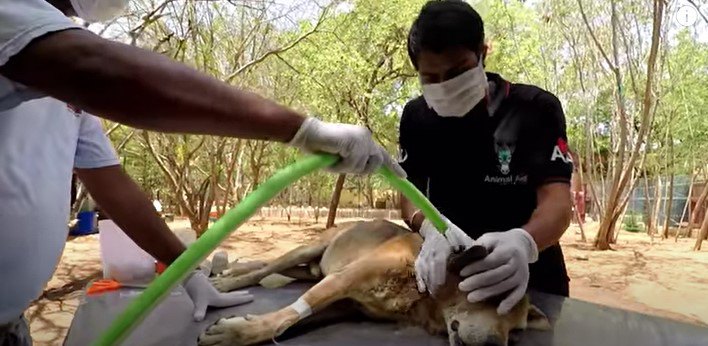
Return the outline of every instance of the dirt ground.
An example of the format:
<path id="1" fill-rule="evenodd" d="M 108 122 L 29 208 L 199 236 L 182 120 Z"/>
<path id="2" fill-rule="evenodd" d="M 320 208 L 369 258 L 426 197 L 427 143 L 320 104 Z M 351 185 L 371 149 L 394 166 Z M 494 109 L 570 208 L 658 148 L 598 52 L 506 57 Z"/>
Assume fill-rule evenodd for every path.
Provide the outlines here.
<path id="1" fill-rule="evenodd" d="M 568 269 L 571 280 L 571 296 L 578 299 L 615 307 L 708 326 L 708 307 L 705 303 L 708 292 L 708 251 L 696 252 L 691 251 L 694 239 L 681 239 L 676 243 L 673 239 L 652 242 L 647 235 L 622 232 L 613 251 L 593 251 L 590 243 L 581 243 L 577 226 L 571 226 L 562 239 Z M 101 265 L 97 234 L 70 240 L 55 274 L 45 290 L 45 294 L 27 310 L 26 315 L 30 322 L 35 345 L 61 345 L 82 295 L 81 290 L 88 281 L 100 275 Z M 227 251 L 231 260 L 266 260 L 277 256 L 299 245 L 307 243 L 318 236 L 325 226 L 321 223 L 307 222 L 291 222 L 275 219 L 254 219 L 232 235 L 219 249 Z M 587 239 L 593 239 L 597 224 L 585 224 Z M 183 221 L 177 221 L 170 226 L 179 229 L 187 224 Z"/>

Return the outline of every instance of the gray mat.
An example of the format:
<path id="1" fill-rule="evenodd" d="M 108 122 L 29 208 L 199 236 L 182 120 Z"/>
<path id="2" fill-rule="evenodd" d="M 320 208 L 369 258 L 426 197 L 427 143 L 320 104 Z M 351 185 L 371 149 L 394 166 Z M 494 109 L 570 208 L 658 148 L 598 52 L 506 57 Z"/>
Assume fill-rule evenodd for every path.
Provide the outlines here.
<path id="1" fill-rule="evenodd" d="M 581 346 L 640 345 L 644 346 L 661 345 L 708 346 L 708 328 L 606 307 L 561 297 L 532 293 L 532 301 L 551 318 L 555 328 L 550 332 L 527 331 L 522 336 L 518 346 L 545 345 L 577 345 Z M 195 346 L 200 333 L 221 317 L 269 312 L 288 305 L 297 299 L 310 285 L 302 283 L 296 283 L 272 291 L 257 286 L 250 289 L 257 299 L 252 303 L 232 308 L 210 311 L 205 320 L 199 324 L 192 321 L 192 303 L 182 288 L 178 288 L 155 309 L 124 343 L 124 345 L 174 345 Z M 307 329 L 291 332 L 276 340 L 281 345 L 295 346 L 338 345 L 345 346 L 378 345 L 443 346 L 448 344 L 445 338 L 429 335 L 421 329 L 393 324 L 348 319 L 319 327 L 315 324 Z M 85 298 L 77 310 L 65 344 L 72 346 L 89 345 L 110 323 L 114 318 L 140 290 L 123 289 L 118 291 Z"/>

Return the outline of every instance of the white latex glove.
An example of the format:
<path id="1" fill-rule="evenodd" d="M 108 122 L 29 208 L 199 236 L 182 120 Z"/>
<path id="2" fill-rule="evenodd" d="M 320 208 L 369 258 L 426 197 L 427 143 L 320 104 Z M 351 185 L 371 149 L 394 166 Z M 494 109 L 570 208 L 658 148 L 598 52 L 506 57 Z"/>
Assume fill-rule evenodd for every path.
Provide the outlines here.
<path id="1" fill-rule="evenodd" d="M 183 285 L 192 300 L 194 304 L 194 320 L 198 322 L 204 319 L 208 306 L 219 307 L 226 307 L 244 304 L 253 301 L 253 296 L 246 291 L 237 291 L 225 293 L 221 293 L 215 289 L 201 270 L 197 270 L 186 280 Z"/>
<path id="2" fill-rule="evenodd" d="M 348 124 L 326 123 L 314 118 L 307 118 L 293 138 L 288 144 L 309 153 L 320 152 L 335 154 L 339 155 L 342 159 L 328 170 L 337 173 L 370 174 L 376 171 L 383 164 L 401 177 L 406 177 L 405 172 L 379 144 L 375 143 L 369 130 L 365 127 Z"/>
<path id="3" fill-rule="evenodd" d="M 448 258 L 455 248 L 462 246 L 466 248 L 473 245 L 474 241 L 458 227 L 445 218 L 448 227 L 444 236 L 437 230 L 429 220 L 425 219 L 423 222 L 419 231 L 424 240 L 421 250 L 415 262 L 415 270 L 418 289 L 420 293 L 427 291 L 433 294 L 446 282 L 447 262 Z"/>
<path id="4" fill-rule="evenodd" d="M 462 269 L 460 274 L 464 279 L 459 285 L 460 291 L 469 292 L 467 297 L 470 302 L 478 302 L 508 292 L 507 296 L 503 299 L 498 307 L 497 312 L 502 315 L 508 313 L 525 295 L 529 279 L 529 264 L 538 261 L 538 248 L 532 236 L 522 228 L 516 228 L 505 232 L 486 233 L 476 240 L 475 244 L 484 246 L 489 252 L 486 257 L 469 265 Z"/>

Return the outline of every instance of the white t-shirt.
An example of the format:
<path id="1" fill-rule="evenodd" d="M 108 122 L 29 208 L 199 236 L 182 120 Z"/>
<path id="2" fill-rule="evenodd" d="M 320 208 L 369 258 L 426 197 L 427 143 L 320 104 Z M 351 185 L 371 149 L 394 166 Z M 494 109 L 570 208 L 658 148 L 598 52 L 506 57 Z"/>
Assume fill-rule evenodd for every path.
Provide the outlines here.
<path id="1" fill-rule="evenodd" d="M 44 0 L 0 0 L 0 66 L 5 65 L 10 58 L 18 53 L 33 40 L 48 33 L 67 29 L 80 27 L 54 7 Z M 16 106 L 24 101 L 44 96 L 41 92 L 33 90 L 19 83 L 10 80 L 0 75 L 0 112 Z"/>
<path id="2" fill-rule="evenodd" d="M 95 168 L 116 165 L 119 161 L 97 118 L 79 111 L 63 102 L 49 97 L 43 97 L 27 101 L 8 109 L 0 110 L 0 325 L 17 318 L 41 292 L 47 282 L 51 277 L 63 249 L 68 231 L 67 224 L 70 208 L 70 183 L 73 168 Z M 0 0 L 0 65 L 19 52 L 33 39 L 50 32 L 75 27 L 74 23 L 43 0 Z"/>

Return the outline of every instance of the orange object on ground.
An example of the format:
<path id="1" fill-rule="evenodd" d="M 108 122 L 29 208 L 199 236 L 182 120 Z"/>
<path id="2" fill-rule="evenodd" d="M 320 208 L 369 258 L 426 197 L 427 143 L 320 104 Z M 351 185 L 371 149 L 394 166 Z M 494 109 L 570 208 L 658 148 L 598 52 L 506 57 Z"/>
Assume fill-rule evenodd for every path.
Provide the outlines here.
<path id="1" fill-rule="evenodd" d="M 148 285 L 127 284 L 123 284 L 115 280 L 109 279 L 103 279 L 92 282 L 90 286 L 87 289 L 87 295 L 93 295 L 117 290 L 124 287 L 142 288 L 146 288 Z"/>

